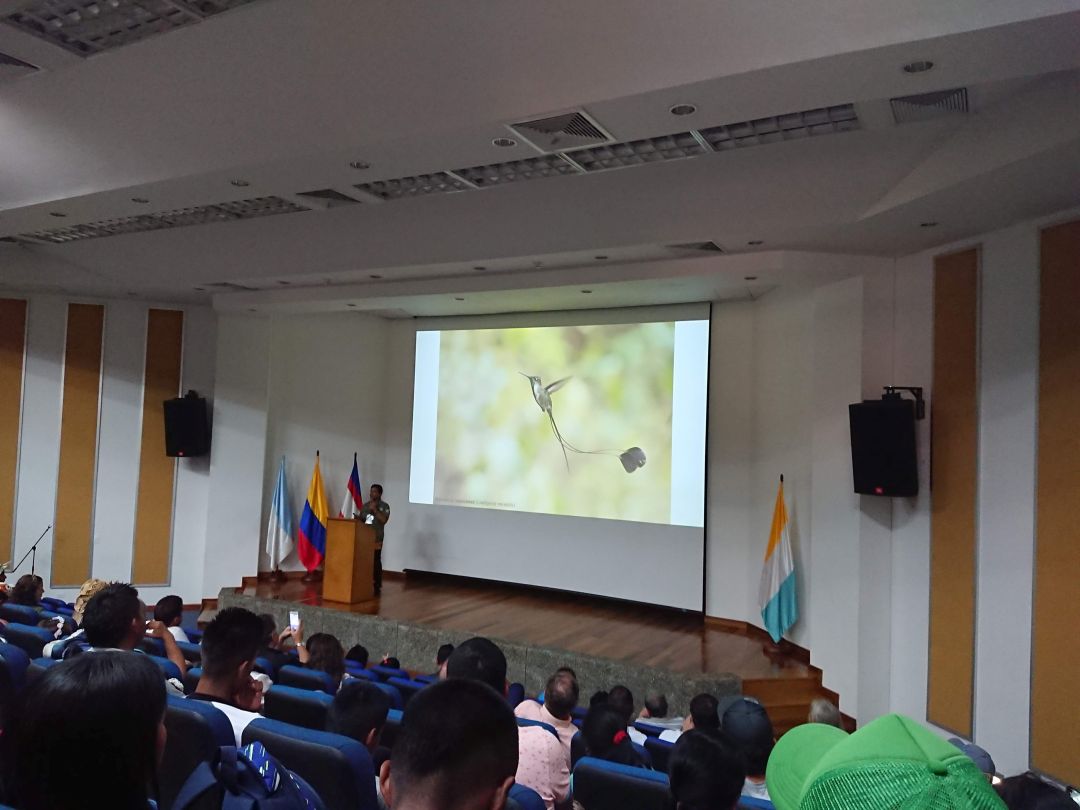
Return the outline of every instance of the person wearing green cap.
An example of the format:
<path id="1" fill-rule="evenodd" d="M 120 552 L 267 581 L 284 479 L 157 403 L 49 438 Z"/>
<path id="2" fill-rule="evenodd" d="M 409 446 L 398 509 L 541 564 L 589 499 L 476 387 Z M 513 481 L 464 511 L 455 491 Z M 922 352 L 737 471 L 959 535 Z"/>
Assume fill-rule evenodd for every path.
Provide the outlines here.
<path id="1" fill-rule="evenodd" d="M 901 807 L 912 810 L 1004 810 L 1004 804 L 972 760 L 960 750 L 909 718 L 894 714 L 881 717 L 850 735 L 835 727 L 812 723 L 794 728 L 778 740 L 767 765 L 766 780 L 771 799 L 777 810 L 876 810 Z"/>

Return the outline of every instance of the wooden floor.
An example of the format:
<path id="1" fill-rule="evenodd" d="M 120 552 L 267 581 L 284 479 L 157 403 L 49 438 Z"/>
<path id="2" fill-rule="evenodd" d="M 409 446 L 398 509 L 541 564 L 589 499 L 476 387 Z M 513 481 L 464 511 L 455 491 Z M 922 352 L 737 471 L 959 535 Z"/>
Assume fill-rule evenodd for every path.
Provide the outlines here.
<path id="1" fill-rule="evenodd" d="M 733 673 L 743 679 L 745 693 L 754 695 L 769 707 L 778 728 L 805 719 L 808 702 L 818 694 L 837 699 L 821 687 L 821 672 L 801 661 L 797 651 L 781 652 L 733 626 L 707 621 L 698 614 L 601 598 L 499 583 L 410 572 L 409 576 L 387 576 L 380 598 L 351 606 L 321 600 L 321 583 L 308 584 L 294 578 L 279 584 L 247 577 L 243 593 L 332 608 L 566 650 L 667 669 L 686 674 Z"/>

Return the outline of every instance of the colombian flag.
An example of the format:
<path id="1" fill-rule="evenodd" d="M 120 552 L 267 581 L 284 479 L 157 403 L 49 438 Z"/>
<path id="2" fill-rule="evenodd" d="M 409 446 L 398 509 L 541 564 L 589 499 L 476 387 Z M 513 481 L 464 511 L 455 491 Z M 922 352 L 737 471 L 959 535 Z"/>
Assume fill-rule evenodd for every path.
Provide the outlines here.
<path id="1" fill-rule="evenodd" d="M 322 562 L 325 554 L 328 513 L 328 508 L 323 486 L 319 464 L 319 454 L 317 450 L 313 474 L 299 524 L 298 535 L 298 551 L 301 562 L 310 573 Z"/>
<path id="2" fill-rule="evenodd" d="M 778 643 L 786 631 L 797 621 L 798 613 L 795 572 L 788 528 L 788 521 L 783 486 L 783 479 L 781 475 L 759 589 L 759 602 L 764 625 L 774 642 Z"/>

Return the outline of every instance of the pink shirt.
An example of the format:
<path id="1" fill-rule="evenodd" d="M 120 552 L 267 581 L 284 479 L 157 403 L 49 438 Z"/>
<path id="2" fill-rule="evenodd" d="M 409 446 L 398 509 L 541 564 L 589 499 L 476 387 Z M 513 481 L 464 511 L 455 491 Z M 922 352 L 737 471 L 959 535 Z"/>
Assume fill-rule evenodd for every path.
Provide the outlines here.
<path id="1" fill-rule="evenodd" d="M 546 706 L 532 700 L 525 700 L 515 708 L 515 715 L 520 718 L 544 722 L 554 727 L 558 733 L 560 742 L 564 745 L 567 756 L 570 756 L 572 739 L 579 730 L 571 720 L 564 720 L 557 718 L 548 710 Z"/>
<path id="2" fill-rule="evenodd" d="M 564 804 L 569 797 L 570 787 L 569 756 L 558 739 L 547 730 L 534 726 L 519 727 L 519 763 L 516 775 L 516 781 L 536 791 L 543 800 L 547 810 L 553 810 L 557 804 Z"/>

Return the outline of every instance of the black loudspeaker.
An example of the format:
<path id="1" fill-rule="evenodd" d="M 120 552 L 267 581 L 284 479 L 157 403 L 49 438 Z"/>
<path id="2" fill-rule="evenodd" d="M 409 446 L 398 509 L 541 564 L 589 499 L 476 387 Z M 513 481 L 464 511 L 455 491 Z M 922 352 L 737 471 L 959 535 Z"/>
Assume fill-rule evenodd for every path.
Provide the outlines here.
<path id="1" fill-rule="evenodd" d="M 208 454 L 210 449 L 210 433 L 207 413 L 206 400 L 190 391 L 185 397 L 164 401 L 164 416 L 166 455 L 170 457 L 185 457 L 202 456 Z"/>
<path id="2" fill-rule="evenodd" d="M 895 397 L 849 405 L 850 432 L 854 487 L 856 493 L 894 497 L 914 496 L 918 494 L 918 480 L 916 438 L 916 402 Z"/>

